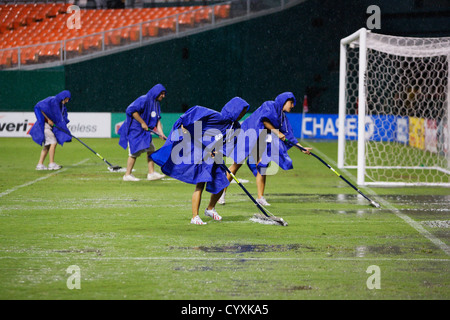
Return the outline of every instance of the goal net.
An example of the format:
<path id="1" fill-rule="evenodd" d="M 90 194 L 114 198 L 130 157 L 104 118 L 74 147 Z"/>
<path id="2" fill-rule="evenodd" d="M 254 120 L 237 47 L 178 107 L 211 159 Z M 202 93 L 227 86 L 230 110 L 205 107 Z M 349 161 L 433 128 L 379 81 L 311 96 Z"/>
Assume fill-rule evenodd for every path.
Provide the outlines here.
<path id="1" fill-rule="evenodd" d="M 449 90 L 450 38 L 412 38 L 392 36 L 372 33 L 364 28 L 341 40 L 339 111 L 338 168 L 357 168 L 357 185 L 413 185 L 450 186 L 450 122 L 449 113 L 450 107 Z"/>

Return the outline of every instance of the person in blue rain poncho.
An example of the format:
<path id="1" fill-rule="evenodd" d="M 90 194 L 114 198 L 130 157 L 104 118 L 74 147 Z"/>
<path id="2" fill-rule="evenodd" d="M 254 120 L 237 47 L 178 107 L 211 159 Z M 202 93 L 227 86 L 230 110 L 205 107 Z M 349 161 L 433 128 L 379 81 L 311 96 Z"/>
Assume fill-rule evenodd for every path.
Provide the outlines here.
<path id="1" fill-rule="evenodd" d="M 147 153 L 148 169 L 147 180 L 155 180 L 160 179 L 165 176 L 154 171 L 154 163 L 150 157 L 155 150 L 152 140 L 152 136 L 150 130 L 157 132 L 161 138 L 165 138 L 160 119 L 161 110 L 160 103 L 165 97 L 166 91 L 165 87 L 161 84 L 157 84 L 149 90 L 147 94 L 141 96 L 128 106 L 126 110 L 126 119 L 117 132 L 120 136 L 119 145 L 125 149 L 129 149 L 126 172 L 122 179 L 125 181 L 140 181 L 132 173 L 137 157 L 144 153 Z"/>
<path id="2" fill-rule="evenodd" d="M 229 169 L 234 175 L 242 165 L 244 160 L 247 158 L 247 163 L 256 178 L 257 190 L 257 197 L 256 201 L 261 205 L 266 206 L 270 205 L 264 197 L 264 193 L 269 164 L 273 161 L 279 165 L 283 170 L 289 170 L 293 168 L 292 161 L 287 152 L 292 146 L 287 146 L 283 141 L 288 140 L 294 144 L 301 146 L 293 134 L 293 130 L 289 121 L 285 113 L 290 111 L 295 107 L 296 101 L 294 94 L 290 92 L 284 92 L 277 96 L 274 101 L 266 101 L 242 123 L 241 128 L 244 134 L 252 131 L 256 134 L 252 135 L 246 135 L 248 138 L 248 143 L 240 143 L 245 149 L 238 153 L 232 155 L 234 162 Z M 218 203 L 225 204 L 225 189 Z M 304 153 L 309 154 L 311 149 L 306 147 Z M 229 174 L 228 178 L 231 182 L 231 177 Z M 274 140 L 278 138 L 281 141 Z"/>
<path id="3" fill-rule="evenodd" d="M 230 138 L 234 131 L 240 127 L 239 121 L 249 109 L 248 103 L 240 97 L 235 97 L 224 106 L 220 112 L 201 106 L 193 106 L 176 121 L 165 144 L 150 157 L 159 165 L 163 173 L 178 180 L 195 185 L 195 190 L 192 197 L 192 224 L 207 224 L 198 216 L 202 193 L 206 184 L 206 191 L 211 193 L 210 203 L 205 210 L 205 215 L 211 217 L 215 220 L 222 220 L 221 216 L 215 211 L 214 207 L 224 188 L 229 185 L 225 168 L 223 168 L 223 159 L 233 147 L 227 149 Z"/>
<path id="4" fill-rule="evenodd" d="M 72 137 L 63 131 L 53 126 L 55 125 L 64 130 L 70 132 L 67 126 L 69 122 L 66 105 L 71 98 L 71 94 L 67 89 L 54 96 L 52 96 L 40 101 L 35 105 L 34 110 L 37 120 L 30 131 L 30 134 L 34 142 L 42 146 L 43 146 L 38 163 L 35 170 L 57 170 L 61 168 L 60 164 L 55 163 L 55 156 L 57 144 L 63 145 L 66 142 L 70 142 Z M 48 168 L 43 164 L 48 154 L 49 156 L 49 163 Z"/>

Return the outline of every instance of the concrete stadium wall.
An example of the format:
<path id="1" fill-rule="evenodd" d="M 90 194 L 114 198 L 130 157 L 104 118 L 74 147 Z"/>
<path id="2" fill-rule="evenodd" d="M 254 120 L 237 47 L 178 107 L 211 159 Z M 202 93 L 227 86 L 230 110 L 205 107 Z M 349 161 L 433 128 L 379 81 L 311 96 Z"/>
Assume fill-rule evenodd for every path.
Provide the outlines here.
<path id="1" fill-rule="evenodd" d="M 39 101 L 64 90 L 65 88 L 65 71 L 63 67 L 31 71 L 0 71 L 0 111 L 33 111 L 35 104 Z"/>

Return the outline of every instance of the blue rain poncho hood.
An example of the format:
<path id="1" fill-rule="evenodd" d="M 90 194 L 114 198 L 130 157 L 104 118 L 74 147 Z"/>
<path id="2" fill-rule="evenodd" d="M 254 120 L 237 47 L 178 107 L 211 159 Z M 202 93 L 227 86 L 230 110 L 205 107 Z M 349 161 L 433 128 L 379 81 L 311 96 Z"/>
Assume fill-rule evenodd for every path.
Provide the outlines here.
<path id="1" fill-rule="evenodd" d="M 296 102 L 295 95 L 291 92 L 284 92 L 277 96 L 274 101 L 266 101 L 250 116 L 243 122 L 241 128 L 244 132 L 247 130 L 254 130 L 255 135 L 250 135 L 247 143 L 243 144 L 244 151 L 233 154 L 233 160 L 238 163 L 242 163 L 247 157 L 247 164 L 256 177 L 257 169 L 262 175 L 272 160 L 285 170 L 293 169 L 292 161 L 287 152 L 290 147 L 281 141 L 276 135 L 272 134 L 271 143 L 266 143 L 265 149 L 261 156 L 261 162 L 256 166 L 259 159 L 253 159 L 251 153 L 260 138 L 267 138 L 262 134 L 265 128 L 264 123 L 266 121 L 270 122 L 273 126 L 285 135 L 287 140 L 297 145 L 297 141 L 293 134 L 293 130 L 290 123 L 283 110 L 283 107 L 287 100 L 292 99 L 295 107 Z M 277 150 L 272 150 L 272 146 L 278 146 Z"/>
<path id="2" fill-rule="evenodd" d="M 120 136 L 119 145 L 126 150 L 129 144 L 131 154 L 137 153 L 138 151 L 149 148 L 152 140 L 151 132 L 143 130 L 140 123 L 133 118 L 133 113 L 137 112 L 145 122 L 150 130 L 156 127 L 158 122 L 161 118 L 161 110 L 159 101 L 156 100 L 161 93 L 166 91 L 165 87 L 161 84 L 157 84 L 149 90 L 147 94 L 141 96 L 128 106 L 126 110 L 126 120 L 119 129 L 118 133 Z"/>
<path id="3" fill-rule="evenodd" d="M 235 97 L 224 106 L 220 112 L 201 106 L 193 106 L 175 122 L 166 142 L 161 149 L 150 155 L 154 162 L 160 166 L 163 173 L 181 181 L 192 184 L 206 182 L 206 190 L 211 193 L 217 193 L 229 185 L 225 169 L 219 164 L 223 162 L 223 155 L 227 155 L 226 146 L 229 134 L 240 127 L 238 119 L 243 110 L 248 111 L 249 107 L 248 103 L 240 97 Z M 212 151 L 216 152 L 213 159 L 210 155 Z M 183 126 L 185 133 L 181 132 Z"/>
<path id="4" fill-rule="evenodd" d="M 53 121 L 55 125 L 68 132 L 70 132 L 67 126 L 69 122 L 66 105 L 61 102 L 67 98 L 71 99 L 71 94 L 67 89 L 55 95 L 47 98 L 38 102 L 34 108 L 34 110 L 37 120 L 30 131 L 31 138 L 38 144 L 41 145 L 45 144 L 45 136 L 44 132 L 46 119 L 42 113 L 43 111 L 49 119 Z M 69 134 L 54 127 L 52 130 L 55 135 L 57 141 L 61 146 L 66 142 L 70 142 L 72 138 Z"/>

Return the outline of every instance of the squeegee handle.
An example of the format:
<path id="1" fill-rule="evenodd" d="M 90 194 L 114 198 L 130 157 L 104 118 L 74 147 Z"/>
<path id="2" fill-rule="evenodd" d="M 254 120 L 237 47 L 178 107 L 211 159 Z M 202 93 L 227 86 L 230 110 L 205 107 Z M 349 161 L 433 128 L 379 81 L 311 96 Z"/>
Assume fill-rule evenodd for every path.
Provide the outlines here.
<path id="1" fill-rule="evenodd" d="M 369 198 L 356 187 L 351 183 L 344 177 L 327 163 L 322 159 L 318 156 L 312 152 L 310 152 L 310 154 L 320 161 L 333 172 L 344 181 L 351 187 L 361 195 L 367 200 L 373 203 L 374 201 Z M 297 144 L 294 144 L 288 140 L 285 140 L 286 142 L 292 146 L 294 146 L 303 151 L 306 151 L 306 149 L 302 147 Z"/>
<path id="2" fill-rule="evenodd" d="M 237 178 L 229 169 L 226 165 L 222 163 L 221 165 L 230 175 L 241 188 L 247 195 L 258 208 L 266 217 L 270 217 L 265 211 L 262 207 L 253 197 L 248 191 L 241 183 Z"/>
<path id="3" fill-rule="evenodd" d="M 163 140 L 167 140 L 167 138 L 163 138 L 160 134 L 152 129 L 148 128 L 148 132 L 149 131 L 154 134 L 163 139 Z"/>
<path id="4" fill-rule="evenodd" d="M 55 124 L 52 126 L 63 132 L 69 135 L 73 138 L 77 140 L 92 152 L 97 156 L 111 167 L 113 165 L 108 162 L 108 161 L 95 151 L 86 144 L 81 140 L 78 138 L 74 136 L 69 132 L 64 129 L 61 128 Z"/>

